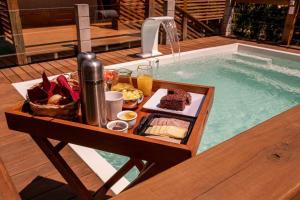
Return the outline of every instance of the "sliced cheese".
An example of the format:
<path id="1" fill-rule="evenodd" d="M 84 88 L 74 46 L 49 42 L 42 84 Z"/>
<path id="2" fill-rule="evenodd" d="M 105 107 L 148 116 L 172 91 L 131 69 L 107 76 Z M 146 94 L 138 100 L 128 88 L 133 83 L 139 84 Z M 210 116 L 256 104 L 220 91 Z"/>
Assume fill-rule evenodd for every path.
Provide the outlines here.
<path id="1" fill-rule="evenodd" d="M 175 126 L 168 126 L 169 128 L 167 129 L 167 133 L 164 135 L 166 135 L 173 138 L 178 138 L 183 139 L 185 137 L 186 133 L 186 129 L 177 127 Z"/>
<path id="2" fill-rule="evenodd" d="M 185 136 L 187 132 L 188 131 L 184 128 L 182 128 L 174 126 L 154 126 L 147 128 L 147 129 L 145 133 L 148 134 L 160 136 L 167 136 L 173 138 L 183 139 Z"/>
<path id="3" fill-rule="evenodd" d="M 151 134 L 152 127 L 148 127 L 146 131 L 144 132 L 147 134 Z"/>

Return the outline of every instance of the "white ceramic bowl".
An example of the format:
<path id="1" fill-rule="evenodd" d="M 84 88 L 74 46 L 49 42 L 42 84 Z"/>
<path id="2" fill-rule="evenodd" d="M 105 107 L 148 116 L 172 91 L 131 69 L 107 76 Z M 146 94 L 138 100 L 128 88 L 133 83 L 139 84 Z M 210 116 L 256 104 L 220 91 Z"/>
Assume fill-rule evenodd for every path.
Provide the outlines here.
<path id="1" fill-rule="evenodd" d="M 112 121 L 108 123 L 107 123 L 106 127 L 108 127 L 106 128 L 110 130 L 117 131 L 127 133 L 128 129 L 128 127 L 129 127 L 127 122 L 120 120 L 115 120 L 113 121 Z M 118 130 L 113 129 L 113 127 L 114 127 L 118 124 L 120 125 L 118 126 L 122 126 L 122 128 Z"/>
<path id="2" fill-rule="evenodd" d="M 120 120 L 127 122 L 129 126 L 129 128 L 131 128 L 135 125 L 137 117 L 137 113 L 133 111 L 127 110 L 123 111 L 122 111 L 117 114 L 117 118 Z M 133 118 L 129 119 L 125 119 L 124 116 L 127 112 L 130 112 L 135 114 Z"/>

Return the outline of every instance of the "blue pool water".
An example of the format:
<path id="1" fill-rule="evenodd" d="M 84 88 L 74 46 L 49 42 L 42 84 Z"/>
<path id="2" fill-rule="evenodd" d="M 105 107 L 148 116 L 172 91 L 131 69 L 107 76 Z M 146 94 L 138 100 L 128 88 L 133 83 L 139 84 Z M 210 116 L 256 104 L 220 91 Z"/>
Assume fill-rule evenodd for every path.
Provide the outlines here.
<path id="1" fill-rule="evenodd" d="M 271 59 L 258 58 L 246 55 L 240 55 L 224 54 L 226 55 L 211 56 L 197 60 L 189 61 L 184 61 L 180 63 L 164 66 L 159 68 L 159 79 L 181 82 L 214 86 L 216 90 L 214 102 L 205 130 L 198 152 L 202 152 L 264 121 L 300 103 L 300 66 L 298 62 L 291 61 L 275 58 Z M 118 168 L 124 163 L 127 158 L 114 155 L 103 152 L 98 152 L 104 157 L 115 167 Z M 130 180 L 135 176 L 136 171 L 132 170 L 126 177 Z"/>

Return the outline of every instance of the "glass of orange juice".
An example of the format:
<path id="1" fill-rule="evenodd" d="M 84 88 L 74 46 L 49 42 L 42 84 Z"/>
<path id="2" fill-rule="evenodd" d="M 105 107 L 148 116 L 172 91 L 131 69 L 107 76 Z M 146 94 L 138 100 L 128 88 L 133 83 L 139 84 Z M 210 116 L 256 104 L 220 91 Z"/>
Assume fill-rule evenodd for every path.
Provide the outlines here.
<path id="1" fill-rule="evenodd" d="M 146 96 L 151 96 L 152 91 L 153 79 L 153 71 L 152 66 L 148 65 L 139 65 L 137 69 L 137 81 L 138 89 L 142 91 L 145 97 Z"/>

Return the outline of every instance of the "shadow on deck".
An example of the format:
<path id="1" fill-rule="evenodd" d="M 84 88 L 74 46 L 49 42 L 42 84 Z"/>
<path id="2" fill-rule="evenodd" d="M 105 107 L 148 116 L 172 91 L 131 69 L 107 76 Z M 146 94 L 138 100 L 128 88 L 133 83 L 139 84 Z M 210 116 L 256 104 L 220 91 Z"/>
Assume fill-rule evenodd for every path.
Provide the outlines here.
<path id="1" fill-rule="evenodd" d="M 20 193 L 20 195 L 23 200 L 32 199 L 36 199 L 51 200 L 56 199 L 54 200 L 64 199 L 73 200 L 77 199 L 76 195 L 74 193 L 70 188 L 69 185 L 61 182 L 44 177 L 40 176 L 37 176 L 34 180 L 23 189 Z M 105 199 L 111 198 L 111 196 L 107 195 Z M 95 191 L 90 191 L 91 194 L 95 193 L 93 192 Z"/>

